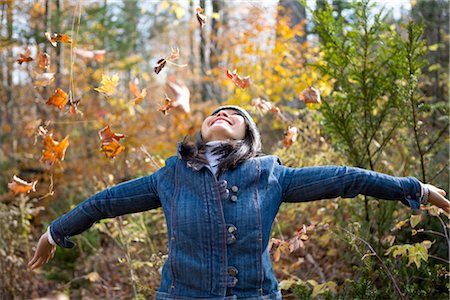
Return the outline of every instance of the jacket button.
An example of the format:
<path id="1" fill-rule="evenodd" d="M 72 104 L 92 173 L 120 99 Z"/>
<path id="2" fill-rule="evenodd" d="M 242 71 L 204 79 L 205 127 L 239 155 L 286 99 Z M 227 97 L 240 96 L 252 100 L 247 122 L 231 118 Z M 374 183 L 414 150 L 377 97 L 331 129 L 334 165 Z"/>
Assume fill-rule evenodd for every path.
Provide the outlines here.
<path id="1" fill-rule="evenodd" d="M 232 186 L 231 191 L 232 189 L 232 192 L 236 193 L 238 191 L 238 187 L 236 186 Z"/>
<path id="2" fill-rule="evenodd" d="M 234 202 L 238 201 L 237 200 L 237 196 L 236 195 L 232 195 L 230 200 Z"/>
<path id="3" fill-rule="evenodd" d="M 228 267 L 228 274 L 233 277 L 234 277 L 238 274 L 238 270 L 234 267 Z"/>
<path id="4" fill-rule="evenodd" d="M 219 186 L 224 187 L 226 187 L 228 182 L 226 180 L 222 180 L 220 181 L 219 182 Z"/>
<path id="5" fill-rule="evenodd" d="M 233 233 L 238 229 L 233 225 L 229 225 L 227 229 L 229 233 Z"/>

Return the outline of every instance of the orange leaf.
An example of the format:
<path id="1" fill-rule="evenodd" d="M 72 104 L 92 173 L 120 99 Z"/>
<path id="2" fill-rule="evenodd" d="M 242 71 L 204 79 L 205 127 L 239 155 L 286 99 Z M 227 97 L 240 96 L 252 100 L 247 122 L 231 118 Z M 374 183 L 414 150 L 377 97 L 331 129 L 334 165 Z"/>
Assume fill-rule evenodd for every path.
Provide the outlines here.
<path id="1" fill-rule="evenodd" d="M 22 179 L 14 175 L 13 177 L 13 181 L 10 183 L 8 183 L 8 187 L 14 194 L 23 193 L 28 193 L 31 191 L 36 192 L 35 187 L 38 181 L 37 180 L 29 183 Z"/>
<path id="2" fill-rule="evenodd" d="M 250 85 L 250 76 L 242 77 L 240 77 L 237 73 L 236 69 L 232 72 L 230 72 L 227 68 L 226 73 L 226 75 L 239 87 L 243 89 L 248 88 Z"/>
<path id="3" fill-rule="evenodd" d="M 111 142 L 107 143 L 103 143 L 101 146 L 101 152 L 103 152 L 107 158 L 111 158 L 109 159 L 115 158 L 118 154 L 124 150 L 124 146 L 121 145 L 116 139 L 112 139 Z"/>
<path id="4" fill-rule="evenodd" d="M 50 34 L 49 32 L 45 32 L 45 35 L 48 41 L 55 47 L 56 47 L 58 42 L 61 43 L 72 43 L 72 39 L 71 38 L 68 34 L 62 34 L 56 33 Z"/>
<path id="5" fill-rule="evenodd" d="M 62 141 L 58 142 L 54 140 L 53 139 L 51 135 L 46 135 L 48 136 L 45 136 L 43 141 L 44 147 L 42 160 L 45 162 L 49 163 L 51 165 L 59 160 L 61 161 L 64 160 L 65 154 L 66 151 L 69 145 L 69 139 L 68 141 L 69 136 L 66 136 Z"/>
<path id="6" fill-rule="evenodd" d="M 30 57 L 30 50 L 28 47 L 23 54 L 19 54 L 20 58 L 18 60 L 17 58 L 17 62 L 21 65 L 24 62 L 28 62 L 33 60 L 34 59 Z"/>
<path id="7" fill-rule="evenodd" d="M 284 146 L 287 147 L 291 146 L 297 139 L 299 131 L 297 127 L 289 127 L 285 135 L 283 142 Z"/>
<path id="8" fill-rule="evenodd" d="M 62 89 L 58 88 L 57 88 L 52 96 L 47 100 L 46 104 L 51 105 L 53 105 L 57 107 L 61 110 L 63 110 L 64 106 L 67 104 L 68 100 L 68 96 Z"/>
<path id="9" fill-rule="evenodd" d="M 134 104 L 140 104 L 141 100 L 142 101 L 146 95 L 146 91 L 145 87 L 142 91 L 139 91 L 138 86 L 138 81 L 136 78 L 134 82 L 132 81 L 129 82 L 129 87 L 130 91 L 135 98 L 133 101 L 136 103 Z"/>
<path id="10" fill-rule="evenodd" d="M 38 63 L 39 67 L 45 70 L 49 67 L 49 55 L 47 53 L 41 52 L 38 55 Z"/>
<path id="11" fill-rule="evenodd" d="M 312 87 L 308 87 L 299 94 L 299 100 L 304 102 L 305 103 L 321 103 L 320 93 L 319 90 Z"/>
<path id="12" fill-rule="evenodd" d="M 123 134 L 118 133 L 114 133 L 111 128 L 108 124 L 105 128 L 101 129 L 98 133 L 102 143 L 107 143 L 112 142 L 112 140 L 120 141 L 120 139 L 127 137 Z"/>
<path id="13" fill-rule="evenodd" d="M 207 17 L 203 14 L 204 10 L 203 8 L 199 7 L 197 7 L 196 12 L 196 16 L 199 23 L 202 29 L 204 27 L 207 21 Z"/>

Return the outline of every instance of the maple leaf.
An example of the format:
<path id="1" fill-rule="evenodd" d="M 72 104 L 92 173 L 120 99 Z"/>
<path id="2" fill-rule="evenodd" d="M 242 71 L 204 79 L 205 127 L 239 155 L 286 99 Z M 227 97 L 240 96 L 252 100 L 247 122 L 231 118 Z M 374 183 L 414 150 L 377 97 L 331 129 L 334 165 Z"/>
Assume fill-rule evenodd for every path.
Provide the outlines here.
<path id="1" fill-rule="evenodd" d="M 32 191 L 36 191 L 35 188 L 38 181 L 37 180 L 29 183 L 15 175 L 13 177 L 13 181 L 9 183 L 8 184 L 8 188 L 15 194 L 24 193 L 28 193 Z"/>
<path id="2" fill-rule="evenodd" d="M 46 70 L 48 69 L 49 65 L 49 55 L 47 53 L 43 52 L 39 52 L 38 55 L 38 66 L 43 69 Z"/>
<path id="3" fill-rule="evenodd" d="M 175 99 L 170 102 L 170 107 L 176 108 L 180 110 L 185 113 L 190 113 L 190 92 L 188 88 L 183 84 L 179 83 L 174 76 L 171 76 L 166 83 L 166 91 L 169 99 Z"/>
<path id="4" fill-rule="evenodd" d="M 237 73 L 236 69 L 232 72 L 230 72 L 227 68 L 226 73 L 227 77 L 229 77 L 235 84 L 237 86 L 243 89 L 248 88 L 250 85 L 250 76 L 242 77 L 240 77 Z"/>
<path id="5" fill-rule="evenodd" d="M 43 142 L 44 146 L 43 155 L 41 159 L 45 162 L 51 165 L 53 165 L 55 162 L 64 160 L 65 154 L 66 151 L 69 145 L 69 139 L 68 141 L 69 136 L 67 136 L 62 140 L 60 142 L 54 141 L 51 134 L 49 135 L 44 136 Z"/>
<path id="6" fill-rule="evenodd" d="M 28 62 L 33 60 L 32 56 L 31 58 L 30 55 L 31 53 L 29 48 L 27 48 L 23 54 L 21 53 L 18 55 L 20 56 L 18 60 L 17 58 L 17 62 L 19 63 L 20 66 L 23 62 Z"/>
<path id="7" fill-rule="evenodd" d="M 108 143 L 114 140 L 120 141 L 120 139 L 125 138 L 127 137 L 123 134 L 118 133 L 114 133 L 111 128 L 110 125 L 107 125 L 107 126 L 100 130 L 98 133 L 102 143 Z"/>
<path id="8" fill-rule="evenodd" d="M 256 108 L 266 112 L 280 113 L 280 109 L 271 102 L 263 99 L 261 98 L 255 98 L 257 99 L 253 99 L 251 105 Z"/>
<path id="9" fill-rule="evenodd" d="M 287 131 L 283 140 L 283 143 L 285 147 L 289 147 L 290 146 L 296 141 L 298 136 L 299 130 L 297 127 L 289 127 Z"/>
<path id="10" fill-rule="evenodd" d="M 110 159 L 115 158 L 118 154 L 124 150 L 124 146 L 121 145 L 117 140 L 113 139 L 111 142 L 102 144 L 101 147 L 100 151 L 104 153 L 106 157 Z"/>
<path id="11" fill-rule="evenodd" d="M 47 86 L 53 82 L 55 78 L 54 75 L 56 73 L 40 73 L 33 71 L 34 83 L 35 86 L 40 86 L 42 87 Z"/>
<path id="12" fill-rule="evenodd" d="M 124 134 L 114 133 L 111 129 L 109 125 L 99 131 L 98 133 L 102 143 L 100 151 L 104 153 L 106 157 L 111 159 L 115 157 L 121 152 L 124 150 L 124 146 L 123 146 L 119 143 L 120 139 L 127 137 Z"/>
<path id="13" fill-rule="evenodd" d="M 68 95 L 62 89 L 58 88 L 57 88 L 52 96 L 47 100 L 46 104 L 49 105 L 53 105 L 57 107 L 61 110 L 63 110 L 64 106 L 67 104 L 68 100 Z"/>
<path id="14" fill-rule="evenodd" d="M 101 86 L 97 88 L 93 88 L 97 91 L 105 94 L 108 95 L 112 94 L 114 91 L 119 82 L 119 76 L 116 74 L 114 74 L 111 78 L 110 76 L 106 74 L 102 74 Z"/>
<path id="15" fill-rule="evenodd" d="M 72 41 L 71 37 L 67 34 L 62 34 L 56 33 L 50 34 L 49 32 L 45 32 L 45 35 L 47 39 L 52 45 L 52 46 L 56 47 L 58 42 L 61 43 L 72 43 Z"/>
<path id="16" fill-rule="evenodd" d="M 135 98 L 134 100 L 133 100 L 135 104 L 140 104 L 140 103 L 144 98 L 146 95 L 146 90 L 145 88 L 140 91 L 139 92 L 138 85 L 138 81 L 136 78 L 135 81 L 130 81 L 129 83 L 129 87 L 130 91 Z"/>
<path id="17" fill-rule="evenodd" d="M 203 8 L 199 7 L 197 7 L 196 12 L 196 16 L 199 23 L 202 29 L 204 27 L 207 21 L 207 17 L 203 14 L 204 10 Z"/>
<path id="18" fill-rule="evenodd" d="M 318 89 L 311 87 L 309 87 L 305 89 L 299 94 L 299 100 L 304 102 L 305 103 L 321 103 L 320 93 Z"/>

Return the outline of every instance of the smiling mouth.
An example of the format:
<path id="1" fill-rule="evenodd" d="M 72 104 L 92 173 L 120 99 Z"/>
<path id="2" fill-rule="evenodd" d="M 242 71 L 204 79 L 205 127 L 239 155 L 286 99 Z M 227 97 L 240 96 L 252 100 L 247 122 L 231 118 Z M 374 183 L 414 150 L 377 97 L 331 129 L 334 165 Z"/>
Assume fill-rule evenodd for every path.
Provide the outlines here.
<path id="1" fill-rule="evenodd" d="M 209 127 L 210 126 L 211 126 L 218 121 L 219 121 L 221 120 L 226 122 L 230 125 L 232 125 L 232 124 L 228 119 L 220 117 L 219 117 L 215 119 L 210 123 Z"/>

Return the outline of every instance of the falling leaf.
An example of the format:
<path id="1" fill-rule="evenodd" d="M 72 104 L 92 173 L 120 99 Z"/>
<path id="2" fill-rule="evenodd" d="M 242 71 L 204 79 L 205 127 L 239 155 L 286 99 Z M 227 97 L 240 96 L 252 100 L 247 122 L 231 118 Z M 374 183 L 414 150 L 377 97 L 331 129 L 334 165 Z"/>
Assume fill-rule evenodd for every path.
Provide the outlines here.
<path id="1" fill-rule="evenodd" d="M 28 62 L 33 60 L 34 59 L 30 57 L 30 53 L 31 53 L 29 48 L 27 48 L 23 54 L 21 53 L 18 55 L 20 56 L 18 60 L 17 58 L 17 62 L 19 63 L 20 66 L 23 62 Z"/>
<path id="2" fill-rule="evenodd" d="M 161 70 L 165 67 L 166 63 L 166 59 L 165 58 L 161 58 L 154 67 L 154 70 L 156 74 L 159 74 Z"/>
<path id="3" fill-rule="evenodd" d="M 296 141 L 298 136 L 299 130 L 297 127 L 289 127 L 287 131 L 283 140 L 283 144 L 285 147 L 289 147 L 290 146 Z"/>
<path id="4" fill-rule="evenodd" d="M 29 183 L 22 179 L 14 175 L 13 177 L 13 181 L 10 183 L 8 183 L 8 188 L 15 194 L 24 193 L 28 193 L 32 191 L 36 191 L 35 188 L 38 181 L 37 180 Z"/>
<path id="5" fill-rule="evenodd" d="M 127 137 L 123 134 L 118 133 L 114 133 L 111 128 L 109 124 L 108 126 L 107 126 L 99 131 L 98 133 L 102 143 L 108 143 L 114 140 L 120 141 L 120 139 L 125 138 Z"/>
<path id="6" fill-rule="evenodd" d="M 69 99 L 69 112 L 71 115 L 75 115 L 78 114 L 83 115 L 83 114 L 79 109 L 78 111 L 78 106 L 81 100 L 80 98 L 76 100 Z"/>
<path id="7" fill-rule="evenodd" d="M 49 55 L 47 53 L 43 52 L 39 52 L 38 55 L 38 66 L 43 69 L 46 70 L 48 69 L 49 65 Z"/>
<path id="8" fill-rule="evenodd" d="M 53 105 L 57 107 L 61 110 L 63 110 L 64 106 L 67 104 L 68 100 L 68 95 L 62 89 L 58 88 L 57 88 L 52 96 L 47 100 L 46 104 L 49 105 Z"/>
<path id="9" fill-rule="evenodd" d="M 54 81 L 54 74 L 56 73 L 38 73 L 34 71 L 33 70 L 34 80 L 34 85 L 36 86 L 40 86 L 42 87 L 47 86 Z"/>
<path id="10" fill-rule="evenodd" d="M 111 159 L 114 158 L 124 150 L 124 146 L 121 145 L 117 140 L 113 139 L 111 142 L 107 143 L 103 143 L 101 146 L 101 152 L 103 152 L 107 158 Z"/>
<path id="11" fill-rule="evenodd" d="M 183 84 L 178 82 L 174 76 L 171 76 L 166 83 L 166 87 L 167 97 L 170 99 L 175 99 L 170 102 L 170 107 L 176 108 L 181 111 L 185 113 L 190 113 L 190 92 L 188 88 Z"/>
<path id="12" fill-rule="evenodd" d="M 62 141 L 58 142 L 54 140 L 53 140 L 51 134 L 45 136 L 43 141 L 44 147 L 43 153 L 42 160 L 43 161 L 51 165 L 58 161 L 60 161 L 64 160 L 65 154 L 66 151 L 69 145 L 69 139 L 68 141 L 69 136 L 66 136 Z"/>
<path id="13" fill-rule="evenodd" d="M 108 95 L 112 94 L 114 91 L 119 82 L 119 76 L 116 74 L 114 74 L 111 78 L 110 76 L 106 74 L 102 74 L 102 78 L 100 87 L 96 88 L 93 88 L 97 91 L 105 94 Z"/>
<path id="14" fill-rule="evenodd" d="M 56 47 L 58 42 L 61 43 L 72 43 L 72 39 L 71 38 L 68 34 L 62 34 L 56 33 L 50 34 L 49 32 L 45 32 L 45 35 L 48 41 L 55 47 Z"/>
<path id="15" fill-rule="evenodd" d="M 164 67 L 165 67 L 166 63 L 169 63 L 178 67 L 185 67 L 188 65 L 184 64 L 177 64 L 172 61 L 179 59 L 179 49 L 177 48 L 171 48 L 171 53 L 165 57 L 158 60 L 156 65 L 154 66 L 154 70 L 156 74 L 159 74 Z"/>
<path id="16" fill-rule="evenodd" d="M 140 103 L 144 98 L 146 95 L 146 91 L 145 87 L 142 91 L 139 91 L 138 85 L 138 81 L 137 79 L 134 81 L 130 81 L 129 83 L 129 87 L 130 91 L 135 98 L 134 100 L 133 100 L 136 105 Z"/>
<path id="17" fill-rule="evenodd" d="M 265 100 L 261 98 L 256 98 L 252 100 L 252 106 L 263 111 L 268 112 L 279 113 L 280 111 L 281 110 L 272 103 L 272 102 Z"/>
<path id="18" fill-rule="evenodd" d="M 199 23 L 202 29 L 204 27 L 207 21 L 207 17 L 203 14 L 204 10 L 203 8 L 199 7 L 197 7 L 196 12 L 196 16 Z"/>
<path id="19" fill-rule="evenodd" d="M 304 102 L 305 103 L 321 103 L 320 94 L 319 90 L 315 88 L 311 87 L 309 87 L 305 89 L 299 94 L 299 100 Z"/>
<path id="20" fill-rule="evenodd" d="M 166 96 L 164 104 L 164 106 L 159 108 L 159 112 L 160 111 L 165 115 L 167 115 L 167 111 L 173 106 L 171 106 L 172 100 L 168 97 Z"/>
<path id="21" fill-rule="evenodd" d="M 250 76 L 242 77 L 240 77 L 237 73 L 236 69 L 232 72 L 230 72 L 227 68 L 226 73 L 226 75 L 239 87 L 243 89 L 248 88 L 250 85 Z"/>
<path id="22" fill-rule="evenodd" d="M 167 58 L 165 59 L 168 60 L 172 60 L 170 61 L 176 60 L 178 59 L 180 54 L 179 52 L 179 48 L 171 48 L 171 52 Z"/>

